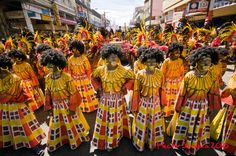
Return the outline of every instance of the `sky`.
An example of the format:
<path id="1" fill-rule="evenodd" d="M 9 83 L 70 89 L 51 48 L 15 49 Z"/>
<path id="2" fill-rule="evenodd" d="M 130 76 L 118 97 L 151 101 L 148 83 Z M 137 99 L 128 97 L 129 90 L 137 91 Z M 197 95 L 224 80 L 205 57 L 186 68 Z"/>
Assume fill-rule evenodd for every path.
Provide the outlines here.
<path id="1" fill-rule="evenodd" d="M 131 19 L 132 19 L 135 7 L 142 6 L 144 5 L 144 0 L 91 0 L 91 8 L 95 10 L 101 14 L 104 14 L 105 11 L 106 18 L 110 20 L 111 21 L 111 25 L 115 25 L 124 26 L 124 22 L 128 26 Z"/>

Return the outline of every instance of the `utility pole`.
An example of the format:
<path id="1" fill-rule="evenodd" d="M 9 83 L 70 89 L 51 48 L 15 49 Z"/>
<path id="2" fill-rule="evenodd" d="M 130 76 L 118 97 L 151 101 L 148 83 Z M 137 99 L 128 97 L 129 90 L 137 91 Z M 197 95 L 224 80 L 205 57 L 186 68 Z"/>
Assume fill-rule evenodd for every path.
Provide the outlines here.
<path id="1" fill-rule="evenodd" d="M 151 26 L 152 14 L 152 10 L 153 0 L 150 0 L 150 13 L 149 26 Z"/>

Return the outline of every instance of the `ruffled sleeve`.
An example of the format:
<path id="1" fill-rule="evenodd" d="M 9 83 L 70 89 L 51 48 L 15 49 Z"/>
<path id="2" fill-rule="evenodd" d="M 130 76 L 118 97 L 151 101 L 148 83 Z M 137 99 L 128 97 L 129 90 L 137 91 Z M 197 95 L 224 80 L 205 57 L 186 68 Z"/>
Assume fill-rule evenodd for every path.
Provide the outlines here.
<path id="1" fill-rule="evenodd" d="M 175 105 L 175 110 L 180 111 L 181 107 L 184 105 L 186 98 L 187 82 L 188 84 L 187 78 L 187 74 L 182 81 L 180 87 L 178 95 L 177 94 L 177 99 Z"/>
<path id="2" fill-rule="evenodd" d="M 87 57 L 85 56 L 84 55 L 85 60 L 83 65 L 84 65 L 85 72 L 88 78 L 91 79 L 91 66 L 89 61 Z"/>
<path id="3" fill-rule="evenodd" d="M 161 106 L 166 106 L 167 105 L 167 101 L 165 89 L 163 87 L 163 74 L 162 77 L 161 82 L 162 80 L 161 84 L 161 88 L 160 86 L 159 91 L 160 98 Z"/>
<path id="4" fill-rule="evenodd" d="M 67 63 L 68 61 L 67 65 L 66 72 L 70 74 L 72 74 L 72 70 L 71 67 L 72 69 L 71 62 L 71 61 L 73 57 L 72 55 L 70 58 L 69 56 Z"/>
<path id="5" fill-rule="evenodd" d="M 44 107 L 44 111 L 51 110 L 53 105 L 52 104 L 52 100 L 50 91 L 46 88 L 45 91 L 45 100 L 44 104 L 45 102 Z"/>
<path id="6" fill-rule="evenodd" d="M 77 88 L 76 87 L 75 83 L 74 82 L 71 77 L 68 79 L 67 86 L 68 91 L 70 94 L 70 102 L 69 109 L 73 111 L 75 111 L 77 107 L 79 107 L 80 104 L 82 100 L 82 98 Z"/>
<path id="7" fill-rule="evenodd" d="M 44 107 L 44 111 L 51 110 L 53 105 L 52 100 L 51 92 L 50 91 L 47 86 L 48 86 L 48 79 L 51 77 L 48 75 L 45 80 L 45 87 L 46 85 L 45 92 L 45 98 Z"/>
<path id="8" fill-rule="evenodd" d="M 95 90 L 98 90 L 96 89 L 101 88 L 102 84 L 101 81 L 100 77 L 101 79 L 101 73 L 100 75 L 102 68 L 102 66 L 101 66 L 97 68 L 92 72 L 91 82 Z"/>
<path id="9" fill-rule="evenodd" d="M 140 84 L 139 75 L 137 75 L 134 82 L 134 86 L 132 100 L 131 111 L 135 112 L 133 111 L 138 111 L 139 102 L 140 98 Z"/>
<path id="10" fill-rule="evenodd" d="M 208 101 L 210 110 L 217 110 L 221 109 L 222 106 L 221 105 L 220 88 L 219 90 L 219 81 L 218 81 L 214 79 L 213 81 L 214 81 L 212 86 L 209 92 L 208 93 Z"/>
<path id="11" fill-rule="evenodd" d="M 11 78 L 12 79 L 9 79 L 7 83 L 9 83 L 10 86 L 6 92 L 1 94 L 0 97 L 0 103 L 15 102 L 20 103 L 24 102 L 28 102 L 28 101 L 32 100 L 23 89 L 23 83 L 22 79 L 21 79 L 18 77 L 13 75 Z"/>
<path id="12" fill-rule="evenodd" d="M 39 85 L 38 79 L 35 73 L 30 65 L 30 64 L 27 63 L 26 66 L 27 71 L 31 78 L 33 85 L 33 87 L 35 87 Z"/>
<path id="13" fill-rule="evenodd" d="M 165 81 L 167 69 L 167 60 L 165 60 L 162 65 L 161 70 L 163 77 L 163 84 Z M 163 87 L 164 87 L 164 86 L 163 85 Z"/>
<path id="14" fill-rule="evenodd" d="M 124 83 L 124 87 L 128 90 L 133 90 L 134 86 L 134 82 L 135 76 L 132 70 L 130 69 L 129 69 L 126 74 L 125 77 L 126 75 L 126 80 L 127 80 L 125 84 Z"/>

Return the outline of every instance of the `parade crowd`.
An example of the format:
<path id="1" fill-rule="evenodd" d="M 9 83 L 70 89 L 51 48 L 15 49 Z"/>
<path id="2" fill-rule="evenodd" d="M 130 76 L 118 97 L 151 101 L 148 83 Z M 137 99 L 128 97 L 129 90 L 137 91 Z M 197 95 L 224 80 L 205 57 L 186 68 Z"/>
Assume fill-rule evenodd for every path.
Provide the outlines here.
<path id="1" fill-rule="evenodd" d="M 193 26 L 185 19 L 181 19 L 179 26 L 175 30 L 171 25 L 167 25 L 163 31 L 159 26 L 145 28 L 142 22 L 139 26 L 132 28 L 123 32 L 103 29 L 95 31 L 89 24 L 78 26 L 73 33 L 52 33 L 38 32 L 34 34 L 25 30 L 8 38 L 0 44 L 0 149 L 12 146 L 16 150 L 23 147 L 32 149 L 36 155 L 44 155 L 45 147 L 50 152 L 54 151 L 65 144 L 69 144 L 71 149 L 76 149 L 81 143 L 90 141 L 93 146 L 100 150 L 106 150 L 110 151 L 118 147 L 122 136 L 131 139 L 134 146 L 140 152 L 144 150 L 146 146 L 151 150 L 164 148 L 164 134 L 171 136 L 172 140 L 170 147 L 180 149 L 188 155 L 195 155 L 198 150 L 210 144 L 210 138 L 221 143 L 221 147 L 227 154 L 236 155 L 236 72 L 233 73 L 226 85 L 222 78 L 229 64 L 236 64 L 236 24 L 232 22 L 225 23 L 221 27 L 215 28 L 209 22 L 200 28 Z M 41 107 L 45 110 L 50 118 L 46 145 L 42 145 L 41 141 L 47 136 L 33 113 Z M 87 113 L 97 111 L 93 137 L 89 138 L 90 127 L 83 113 Z M 211 122 L 210 114 L 215 111 L 219 111 Z M 166 117 L 171 117 L 170 123 L 166 124 Z M 131 123 L 130 113 L 133 117 Z M 128 94 L 128 100 L 124 97 Z"/>

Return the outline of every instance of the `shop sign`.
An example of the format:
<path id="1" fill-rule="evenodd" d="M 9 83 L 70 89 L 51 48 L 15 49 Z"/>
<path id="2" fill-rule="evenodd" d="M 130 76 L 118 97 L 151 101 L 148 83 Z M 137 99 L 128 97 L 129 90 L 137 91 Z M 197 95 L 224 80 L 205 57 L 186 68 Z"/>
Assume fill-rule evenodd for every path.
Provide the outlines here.
<path id="1" fill-rule="evenodd" d="M 27 11 L 27 13 L 29 17 L 29 18 L 34 19 L 39 19 L 40 21 L 41 17 L 40 14 L 37 13 L 32 11 Z"/>
<path id="2" fill-rule="evenodd" d="M 208 7 L 209 2 L 206 0 L 193 0 L 195 1 L 191 1 L 188 5 L 188 11 L 189 13 L 200 12 L 206 12 Z"/>
<path id="3" fill-rule="evenodd" d="M 41 14 L 41 19 L 45 21 L 52 21 L 52 20 L 51 16 Z"/>
<path id="4" fill-rule="evenodd" d="M 24 18 L 24 15 L 22 10 L 18 10 L 20 11 L 12 11 L 6 12 L 6 17 L 9 19 L 19 19 Z"/>

